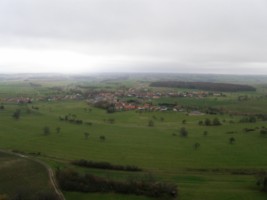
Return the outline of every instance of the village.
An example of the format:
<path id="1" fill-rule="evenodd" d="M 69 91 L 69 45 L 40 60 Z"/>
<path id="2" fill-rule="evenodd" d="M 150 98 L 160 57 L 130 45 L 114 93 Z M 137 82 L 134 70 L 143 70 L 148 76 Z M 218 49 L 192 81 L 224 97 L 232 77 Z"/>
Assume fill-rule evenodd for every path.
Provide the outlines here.
<path id="1" fill-rule="evenodd" d="M 45 96 L 31 97 L 13 97 L 1 99 L 1 103 L 31 104 L 31 103 L 43 101 L 48 102 L 54 102 L 72 100 L 85 100 L 87 104 L 96 106 L 102 103 L 108 106 L 112 106 L 113 111 L 126 111 L 135 110 L 140 111 L 144 110 L 155 111 L 183 111 L 183 108 L 181 106 L 173 104 L 153 104 L 157 99 L 166 98 L 191 98 L 200 99 L 210 97 L 225 97 L 225 94 L 221 93 L 210 92 L 204 91 L 186 91 L 182 92 L 172 91 L 153 90 L 146 88 L 131 88 L 127 89 L 119 89 L 114 91 L 104 90 L 94 91 L 96 90 L 88 90 L 84 91 L 80 90 L 62 92 L 61 94 Z"/>

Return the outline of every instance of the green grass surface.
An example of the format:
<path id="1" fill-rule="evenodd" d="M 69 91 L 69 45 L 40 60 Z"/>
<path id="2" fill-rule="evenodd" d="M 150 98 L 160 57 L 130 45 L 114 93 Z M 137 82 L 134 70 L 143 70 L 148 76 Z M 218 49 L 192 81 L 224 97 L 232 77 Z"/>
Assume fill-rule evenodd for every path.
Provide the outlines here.
<path id="1" fill-rule="evenodd" d="M 45 161 L 54 168 L 61 167 L 70 167 L 68 161 L 75 159 L 84 159 L 96 161 L 106 161 L 114 164 L 125 165 L 135 165 L 144 169 L 142 173 L 117 172 L 106 170 L 83 169 L 78 167 L 70 166 L 83 173 L 91 173 L 101 176 L 117 179 L 126 179 L 151 175 L 154 179 L 177 183 L 180 199 L 185 200 L 200 199 L 211 200 L 238 199 L 257 200 L 266 199 L 266 194 L 259 192 L 256 186 L 256 178 L 252 175 L 234 175 L 229 172 L 239 169 L 254 170 L 266 169 L 267 158 L 266 154 L 267 148 L 267 138 L 260 135 L 259 127 L 266 126 L 266 122 L 246 123 L 238 123 L 242 116 L 216 115 L 190 116 L 182 112 L 152 112 L 138 113 L 134 111 L 107 114 L 105 111 L 88 106 L 85 101 L 72 101 L 50 102 L 40 101 L 26 106 L 13 103 L 5 103 L 5 109 L 0 111 L 0 149 L 16 149 L 26 153 L 41 152 L 39 158 Z M 267 113 L 267 101 L 263 98 L 255 98 L 262 93 L 255 93 L 248 101 L 238 102 L 236 97 L 243 94 L 227 94 L 226 98 L 191 99 L 187 98 L 177 99 L 170 98 L 157 100 L 157 102 L 176 102 L 180 105 L 223 107 L 232 111 L 258 113 Z M 129 199 L 144 200 L 149 198 L 144 197 L 113 194 L 88 194 L 65 192 L 66 200 L 82 199 Z M 69 114 L 74 114 L 85 122 L 92 122 L 91 126 L 84 123 L 79 125 L 59 120 L 59 116 L 64 116 Z M 207 118 L 212 119 L 217 116 L 224 123 L 220 126 L 199 126 L 198 122 Z M 9 88 L 16 94 L 35 94 L 33 90 L 23 86 L 19 89 Z M 178 134 L 181 127 L 185 127 L 188 131 L 188 138 L 183 138 Z M 12 119 L 12 115 L 16 109 L 20 109 L 22 114 L 19 120 Z M 0 90 L 1 98 L 5 97 L 9 90 L 8 86 L 2 86 Z M 47 125 L 50 129 L 50 134 L 44 136 L 43 129 Z M 243 128 L 256 128 L 253 132 L 245 133 Z M 237 141 L 233 144 L 229 144 L 229 137 L 234 137 Z M 149 119 L 154 121 L 154 127 L 147 126 Z M 201 145 L 196 151 L 192 146 L 197 142 Z M 40 107 L 38 111 L 30 109 L 32 105 Z M 107 138 L 104 142 L 99 139 L 102 134 Z M 90 133 L 88 140 L 84 136 L 84 132 Z M 116 121 L 112 124 L 107 121 L 111 118 Z M 39 92 L 49 93 L 49 88 Z M 60 133 L 56 133 L 57 126 L 61 128 Z M 198 169 L 206 169 L 211 171 L 198 171 Z M 204 130 L 208 132 L 207 136 L 203 135 Z M 211 172 L 215 169 L 219 169 L 219 172 Z M 181 123 L 185 118 L 186 124 Z M 93 111 L 87 111 L 89 107 Z"/>
<path id="2" fill-rule="evenodd" d="M 51 185 L 49 180 L 48 173 L 45 167 L 38 163 L 22 157 L 10 155 L 5 153 L 0 152 L 0 194 L 5 194 L 11 198 L 14 198 L 19 195 L 23 195 L 25 199 L 36 199 L 36 195 L 43 192 L 46 193 L 53 193 L 54 191 Z"/>

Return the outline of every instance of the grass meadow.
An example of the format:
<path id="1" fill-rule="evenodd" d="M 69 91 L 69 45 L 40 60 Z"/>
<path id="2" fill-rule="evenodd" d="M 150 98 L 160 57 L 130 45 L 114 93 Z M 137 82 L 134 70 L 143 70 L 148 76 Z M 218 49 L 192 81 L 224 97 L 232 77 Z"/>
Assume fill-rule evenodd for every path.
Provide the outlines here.
<path id="1" fill-rule="evenodd" d="M 36 195 L 40 194 L 45 193 L 53 194 L 54 192 L 52 187 L 49 181 L 48 173 L 45 167 L 38 163 L 25 158 L 0 152 L 0 163 L 1 161 L 0 170 L 0 194 L 8 197 L 11 199 L 18 199 L 20 195 L 23 195 L 23 199 L 37 199 Z"/>
<path id="2" fill-rule="evenodd" d="M 211 200 L 223 200 L 227 199 L 236 200 L 242 199 L 249 200 L 261 200 L 266 199 L 266 194 L 260 192 L 256 185 L 255 171 L 266 170 L 267 158 L 267 137 L 260 136 L 260 128 L 267 125 L 265 121 L 259 121 L 252 123 L 240 123 L 241 116 L 224 114 L 220 115 L 211 115 L 191 116 L 184 112 L 144 112 L 140 113 L 135 111 L 119 112 L 109 114 L 104 110 L 90 106 L 83 100 L 66 100 L 57 102 L 40 101 L 25 105 L 19 105 L 15 103 L 4 103 L 5 108 L 0 111 L 0 148 L 6 150 L 16 150 L 29 154 L 41 153 L 37 158 L 43 160 L 55 169 L 58 168 L 71 167 L 83 173 L 89 173 L 118 180 L 150 178 L 178 184 L 179 199 L 184 200 L 200 199 Z M 262 112 L 267 113 L 267 99 L 253 97 L 248 101 L 239 103 L 236 99 L 237 94 L 230 94 L 226 98 L 208 98 L 203 100 L 193 99 L 161 99 L 156 101 L 180 103 L 184 105 L 193 105 L 223 107 L 231 110 L 255 113 Z M 145 170 L 141 172 L 128 172 L 94 169 L 88 169 L 72 166 L 68 162 L 77 159 L 84 159 L 96 161 L 105 161 L 120 165 L 135 165 Z M 102 200 L 111 199 L 148 200 L 153 198 L 131 195 L 109 194 L 101 194 L 97 193 L 89 194 L 63 191 L 67 200 L 82 199 L 98 199 Z M 11 96 L 15 96 L 26 91 L 30 94 L 39 94 L 36 89 L 19 88 L 14 90 L 6 85 L 1 85 L 0 93 L 6 96 L 10 90 L 14 92 Z M 200 126 L 199 121 L 208 118 L 212 120 L 215 116 L 222 122 L 222 126 Z M 75 124 L 59 120 L 59 116 L 69 115 L 75 115 L 77 119 L 83 120 L 84 124 Z M 188 137 L 180 137 L 180 130 L 184 126 L 188 132 Z M 18 108 L 22 111 L 19 119 L 14 119 L 12 115 Z M 244 170 L 252 173 L 239 174 L 234 172 Z M 232 145 L 228 142 L 230 137 L 234 137 L 235 141 Z M 50 132 L 44 135 L 44 127 L 49 127 Z M 153 120 L 155 126 L 148 126 L 149 120 Z M 243 128 L 251 128 L 255 131 L 245 132 Z M 100 136 L 105 136 L 105 141 L 100 140 Z M 199 148 L 194 148 L 195 143 L 199 143 Z M 39 110 L 32 109 L 31 106 L 39 107 Z M 88 137 L 84 137 L 86 132 L 90 133 Z M 46 179 L 43 174 L 40 179 Z M 61 127 L 58 133 L 56 128 Z M 85 122 L 91 122 L 90 126 Z M 43 89 L 44 92 L 50 89 Z M 111 124 L 109 119 L 113 119 Z"/>

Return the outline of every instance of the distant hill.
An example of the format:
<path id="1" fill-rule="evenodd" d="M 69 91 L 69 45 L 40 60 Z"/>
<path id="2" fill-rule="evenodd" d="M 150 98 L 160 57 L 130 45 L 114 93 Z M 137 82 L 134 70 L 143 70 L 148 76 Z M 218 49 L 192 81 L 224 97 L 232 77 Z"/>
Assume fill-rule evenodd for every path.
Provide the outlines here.
<path id="1" fill-rule="evenodd" d="M 153 82 L 149 85 L 152 87 L 166 87 L 177 88 L 196 89 L 210 91 L 226 92 L 230 92 L 249 91 L 256 91 L 256 89 L 254 87 L 247 85 L 234 84 L 222 83 L 202 82 L 193 82 L 175 81 L 155 81 L 157 82 Z"/>

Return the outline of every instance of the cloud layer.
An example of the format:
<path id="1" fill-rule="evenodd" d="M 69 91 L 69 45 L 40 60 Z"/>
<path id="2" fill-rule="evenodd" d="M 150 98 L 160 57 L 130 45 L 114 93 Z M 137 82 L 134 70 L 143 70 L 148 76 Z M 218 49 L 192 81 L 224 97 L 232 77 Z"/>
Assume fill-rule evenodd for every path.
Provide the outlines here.
<path id="1" fill-rule="evenodd" d="M 267 22 L 267 2 L 263 0 L 179 0 L 95 0 L 48 0 L 44 1 L 28 0 L 1 0 L 0 5 L 0 73 L 13 72 L 110 72 L 168 72 L 250 74 L 267 74 Z"/>

